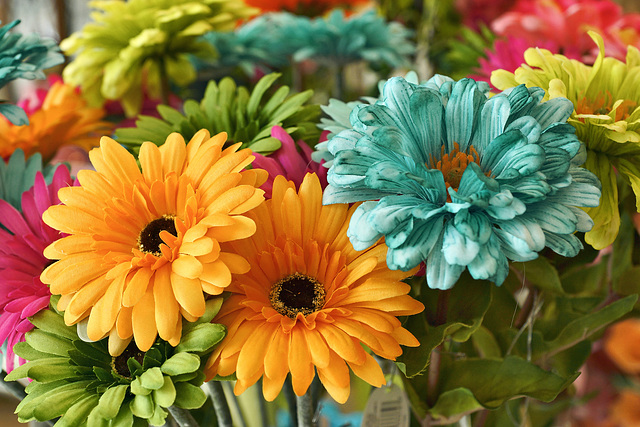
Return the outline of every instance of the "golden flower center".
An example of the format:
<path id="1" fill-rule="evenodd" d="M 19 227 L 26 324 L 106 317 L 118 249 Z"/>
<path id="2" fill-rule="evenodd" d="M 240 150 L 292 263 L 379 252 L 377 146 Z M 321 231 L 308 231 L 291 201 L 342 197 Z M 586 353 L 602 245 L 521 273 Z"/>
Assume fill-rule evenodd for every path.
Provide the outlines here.
<path id="1" fill-rule="evenodd" d="M 112 357 L 111 366 L 116 373 L 122 377 L 127 378 L 131 378 L 131 373 L 127 362 L 131 358 L 133 358 L 142 365 L 145 353 L 139 349 L 136 345 L 134 340 L 132 340 L 123 352 L 118 356 Z"/>
<path id="2" fill-rule="evenodd" d="M 177 232 L 175 224 L 175 217 L 168 215 L 163 215 L 163 216 L 148 223 L 140 233 L 137 240 L 139 250 L 143 252 L 152 254 L 157 256 L 161 256 L 160 245 L 164 243 L 160 236 L 161 231 L 166 231 L 175 236 L 177 235 Z"/>
<path id="3" fill-rule="evenodd" d="M 576 114 L 604 115 L 608 115 L 611 111 L 613 107 L 613 97 L 609 91 L 601 93 L 594 98 L 587 99 L 587 97 L 580 98 L 575 106 Z M 625 100 L 616 108 L 615 115 L 615 121 L 626 120 L 633 112 L 638 105 L 636 102 L 629 100 Z M 584 118 L 579 120 L 584 122 Z"/>
<path id="4" fill-rule="evenodd" d="M 437 169 L 441 171 L 444 177 L 447 189 L 451 187 L 457 190 L 459 186 L 463 174 L 467 166 L 472 162 L 473 162 L 479 165 L 480 157 L 474 147 L 470 145 L 467 153 L 461 152 L 458 143 L 454 143 L 454 148 L 448 153 L 444 153 L 444 145 L 441 149 L 441 159 L 436 161 L 432 155 L 428 166 L 432 169 Z M 490 172 L 486 174 L 489 176 Z"/>
<path id="5" fill-rule="evenodd" d="M 325 299 L 325 291 L 324 287 L 319 281 L 312 277 L 299 273 L 294 273 L 280 280 L 271 287 L 269 297 L 273 308 L 279 313 L 292 319 L 296 319 L 298 312 L 306 316 L 321 309 L 324 305 Z"/>

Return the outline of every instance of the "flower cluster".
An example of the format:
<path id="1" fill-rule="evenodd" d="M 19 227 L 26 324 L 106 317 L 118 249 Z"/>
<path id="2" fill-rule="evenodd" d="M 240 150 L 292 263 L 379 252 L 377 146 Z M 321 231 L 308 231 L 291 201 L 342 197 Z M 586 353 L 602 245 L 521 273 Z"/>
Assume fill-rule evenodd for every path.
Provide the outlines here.
<path id="1" fill-rule="evenodd" d="M 17 86 L 0 108 L 0 176 L 0 377 L 20 400 L 15 411 L 20 422 L 54 422 L 58 426 L 213 425 L 296 425 L 310 427 L 315 420 L 417 425 L 552 425 L 571 418 L 609 425 L 636 425 L 640 363 L 636 344 L 640 271 L 640 81 L 639 20 L 606 0 L 551 0 L 424 2 L 380 0 L 374 10 L 359 9 L 366 1 L 113 0 L 91 2 L 91 21 L 60 44 L 70 59 L 46 85 Z M 0 86 L 15 78 L 45 77 L 41 71 L 62 59 L 54 42 L 8 32 L 16 23 L 0 28 Z"/>

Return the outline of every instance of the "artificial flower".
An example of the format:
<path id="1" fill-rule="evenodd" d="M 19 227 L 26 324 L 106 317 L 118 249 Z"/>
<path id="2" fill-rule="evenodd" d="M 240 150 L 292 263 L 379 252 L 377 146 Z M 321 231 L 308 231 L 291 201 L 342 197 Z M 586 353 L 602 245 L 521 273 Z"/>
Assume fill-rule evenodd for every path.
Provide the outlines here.
<path id="1" fill-rule="evenodd" d="M 277 139 L 282 143 L 281 147 L 270 155 L 266 156 L 256 153 L 256 158 L 253 163 L 253 167 L 258 167 L 265 170 L 269 173 L 269 178 L 261 187 L 265 192 L 266 197 L 270 198 L 274 180 L 276 176 L 283 175 L 286 179 L 291 181 L 297 186 L 299 186 L 308 172 L 317 173 L 323 189 L 327 184 L 326 178 L 327 170 L 311 158 L 312 148 L 303 141 L 294 142 L 290 135 L 280 126 L 274 126 L 271 132 L 271 136 Z"/>
<path id="2" fill-rule="evenodd" d="M 588 30 L 598 31 L 604 38 L 604 43 L 610 56 L 624 60 L 628 44 L 633 44 L 640 49 L 640 14 L 624 14 L 620 5 L 610 0 L 519 0 L 514 7 L 491 23 L 491 29 L 500 36 L 510 36 L 522 39 L 532 47 L 540 46 L 541 42 L 552 42 L 560 49 L 553 53 L 561 53 L 569 57 L 591 62 L 598 53 L 587 34 Z"/>
<path id="3" fill-rule="evenodd" d="M 508 274 L 508 260 L 526 261 L 538 258 L 538 252 L 547 247 L 566 257 L 574 257 L 583 246 L 573 232 L 589 230 L 593 222 L 579 207 L 597 205 L 600 193 L 596 176 L 577 166 L 585 160 L 572 127 L 565 122 L 573 108 L 570 102 L 560 98 L 541 104 L 544 91 L 539 88 L 526 89 L 523 85 L 487 99 L 488 84 L 467 79 L 456 81 L 437 75 L 424 84 L 414 85 L 399 77 L 392 78 L 384 85 L 382 101 L 370 106 L 358 106 L 351 114 L 352 129 L 341 132 L 329 141 L 328 148 L 335 158 L 328 175 L 329 184 L 324 195 L 324 203 L 342 203 L 363 201 L 350 221 L 348 235 L 357 251 L 374 245 L 383 235 L 388 246 L 387 263 L 391 269 L 409 270 L 426 260 L 427 282 L 430 288 L 450 289 L 466 268 L 476 280 L 489 280 L 500 286 Z"/>
<path id="4" fill-rule="evenodd" d="M 177 132 L 189 139 L 200 129 L 207 129 L 213 134 L 225 131 L 229 136 L 229 145 L 239 142 L 253 151 L 268 154 L 280 148 L 280 140 L 271 137 L 271 128 L 275 125 L 282 126 L 295 140 L 300 139 L 311 142 L 318 139 L 319 131 L 314 124 L 321 110 L 317 104 L 306 104 L 314 94 L 311 90 L 290 95 L 288 86 L 281 86 L 272 96 L 264 95 L 281 74 L 273 73 L 263 77 L 250 92 L 243 86 L 237 87 L 233 79 L 226 77 L 218 83 L 210 81 L 200 104 L 194 100 L 185 101 L 182 113 L 166 106 L 158 107 L 161 119 L 142 115 L 136 122 L 136 128 L 119 128 L 115 133 L 117 140 L 134 152 L 138 151 L 141 144 L 147 140 L 160 145 L 171 132 Z"/>
<path id="5" fill-rule="evenodd" d="M 30 114 L 28 125 L 17 126 L 0 118 L 0 156 L 6 159 L 17 149 L 21 149 L 29 156 L 37 152 L 41 154 L 45 162 L 50 161 L 60 147 L 64 145 L 76 145 L 87 150 L 97 145 L 102 134 L 109 132 L 111 125 L 103 120 L 105 113 L 102 108 L 89 107 L 87 102 L 79 92 L 70 85 L 59 82 L 55 82 L 48 91 L 41 106 Z"/>
<path id="6" fill-rule="evenodd" d="M 141 351 L 132 342 L 122 354 L 116 357 L 109 355 L 107 340 L 88 342 L 80 340 L 75 329 L 65 325 L 62 316 L 50 310 L 41 311 L 32 319 L 37 328 L 26 334 L 26 342 L 17 343 L 15 352 L 31 361 L 15 370 L 6 378 L 10 381 L 26 377 L 33 380 L 26 390 L 28 394 L 15 409 L 20 422 L 45 421 L 60 417 L 55 425 L 79 426 L 116 425 L 139 426 L 150 425 L 163 426 L 168 414 L 166 409 L 172 406 L 187 409 L 199 408 L 206 401 L 206 395 L 200 387 L 205 379 L 201 368 L 214 347 L 224 336 L 224 327 L 209 322 L 221 305 L 221 298 L 207 301 L 207 312 L 197 323 L 185 323 L 179 346 L 175 348 L 159 338 L 147 351 Z"/>
<path id="7" fill-rule="evenodd" d="M 522 38 L 507 36 L 508 37 L 496 39 L 492 47 L 484 52 L 485 56 L 478 59 L 478 67 L 475 71 L 476 74 L 469 76 L 475 80 L 484 81 L 489 81 L 491 75 L 494 70 L 504 70 L 513 72 L 523 64 L 525 51 L 532 46 L 528 41 Z M 537 41 L 536 47 L 546 49 L 552 52 L 558 52 L 558 47 L 553 41 L 545 40 Z"/>
<path id="8" fill-rule="evenodd" d="M 608 246 L 616 239 L 620 225 L 619 205 L 616 175 L 620 174 L 630 185 L 636 196 L 636 207 L 640 211 L 640 91 L 640 52 L 634 46 L 629 46 L 626 62 L 605 56 L 604 44 L 601 37 L 595 33 L 589 32 L 600 50 L 596 62 L 591 66 L 542 49 L 530 49 L 525 52 L 525 63 L 513 73 L 502 70 L 495 71 L 491 78 L 492 84 L 499 89 L 506 89 L 523 83 L 530 87 L 539 86 L 546 90 L 545 99 L 568 98 L 576 109 L 568 120 L 575 128 L 578 139 L 583 142 L 587 150 L 587 158 L 584 167 L 593 172 L 602 183 L 603 195 L 600 205 L 587 210 L 595 223 L 592 230 L 586 234 L 586 242 L 598 250 Z"/>
<path id="9" fill-rule="evenodd" d="M 604 349 L 606 353 L 615 363 L 621 370 L 627 374 L 640 374 L 640 319 L 634 318 L 630 318 L 617 323 L 608 328 L 607 335 L 604 341 Z"/>
<path id="10" fill-rule="evenodd" d="M 464 25 L 477 31 L 483 25 L 487 26 L 497 18 L 512 8 L 515 3 L 511 0 L 455 0 L 455 8 L 461 16 Z"/>
<path id="11" fill-rule="evenodd" d="M 345 403 L 350 393 L 350 371 L 372 385 L 379 387 L 387 382 L 380 367 L 363 345 L 379 356 L 393 360 L 403 352 L 400 345 L 419 346 L 417 339 L 402 327 L 396 316 L 416 314 L 423 310 L 423 305 L 409 296 L 410 286 L 400 281 L 412 273 L 393 272 L 387 269 L 384 262 L 386 248 L 381 242 L 364 251 L 355 251 L 344 233 L 355 208 L 344 205 L 322 206 L 322 189 L 316 174 L 308 174 L 298 190 L 282 176 L 277 176 L 274 182 L 272 198 L 248 214 L 259 225 L 256 234 L 249 239 L 229 243 L 236 253 L 244 254 L 252 266 L 249 272 L 237 278 L 228 289 L 230 295 L 214 321 L 226 325 L 228 332 L 207 363 L 205 370 L 208 378 L 235 374 L 237 379 L 234 392 L 240 394 L 262 377 L 262 388 L 265 399 L 272 402 L 279 393 L 289 372 L 294 391 L 299 397 L 306 392 L 316 373 L 330 395 L 338 402 Z"/>
<path id="12" fill-rule="evenodd" d="M 59 189 L 71 185 L 72 181 L 66 166 L 60 165 L 56 170 L 51 184 L 47 185 L 41 172 L 37 173 L 33 187 L 22 195 L 21 213 L 5 200 L 0 200 L 0 225 L 6 227 L 0 229 L 0 342 L 7 342 L 6 369 L 9 373 L 14 367 L 13 345 L 24 340 L 24 333 L 34 328 L 28 318 L 49 306 L 51 294 L 48 288 L 40 279 L 40 275 L 50 261 L 44 257 L 43 252 L 46 247 L 60 237 L 60 233 L 43 223 L 41 215 L 49 206 L 59 203 L 57 193 Z"/>
<path id="13" fill-rule="evenodd" d="M 285 11 L 300 15 L 309 16 L 320 16 L 334 8 L 354 8 L 368 2 L 368 0 L 245 0 L 248 5 L 257 7 L 264 12 L 272 12 Z"/>
<path id="14" fill-rule="evenodd" d="M 64 62 L 64 58 L 54 40 L 48 39 L 43 39 L 37 34 L 22 35 L 18 33 L 9 33 L 9 31 L 21 21 L 16 20 L 0 28 L 0 88 L 4 87 L 7 83 L 18 78 L 29 79 L 44 79 L 43 70 Z M 12 104 L 0 102 L 0 114 L 4 115 L 10 122 L 16 125 L 22 125 L 28 123 L 27 117 L 22 109 Z"/>
<path id="15" fill-rule="evenodd" d="M 398 22 L 388 22 L 373 11 L 367 12 L 346 17 L 343 10 L 337 8 L 326 17 L 315 18 L 305 25 L 297 27 L 304 28 L 307 33 L 301 37 L 306 40 L 304 47 L 295 52 L 293 57 L 297 61 L 309 59 L 320 62 L 328 61 L 341 66 L 358 61 L 366 61 L 371 64 L 386 65 L 392 67 L 406 66 L 410 63 L 409 58 L 415 51 L 415 46 L 410 39 L 412 32 Z"/>
<path id="16" fill-rule="evenodd" d="M 233 32 L 216 31 L 205 34 L 203 38 L 214 46 L 219 55 L 212 64 L 215 68 L 224 67 L 231 68 L 240 67 L 247 76 L 254 77 L 258 71 L 265 74 L 275 69 L 286 66 L 290 61 L 290 57 L 305 41 L 284 36 L 292 25 L 296 25 L 296 17 L 286 13 L 265 13 L 236 28 Z M 204 58 L 200 60 L 194 58 L 198 68 L 208 70 L 212 68 L 211 59 Z"/>
<path id="17" fill-rule="evenodd" d="M 608 420 L 611 426 L 620 427 L 634 427 L 640 425 L 640 394 L 637 390 L 631 389 L 623 389 L 620 393 L 617 399 L 611 406 Z"/>
<path id="18" fill-rule="evenodd" d="M 181 337 L 182 317 L 192 322 L 204 314 L 206 295 L 218 295 L 229 285 L 232 273 L 244 273 L 250 268 L 244 257 L 220 249 L 220 243 L 248 237 L 255 232 L 255 223 L 244 214 L 263 201 L 263 191 L 256 188 L 266 180 L 266 173 L 260 169 L 242 170 L 254 160 L 250 150 L 239 150 L 239 143 L 223 150 L 226 136 L 223 132 L 211 138 L 206 130 L 201 130 L 187 144 L 179 134 L 171 134 L 161 147 L 149 142 L 140 146 L 140 169 L 134 157 L 112 139 L 103 136 L 99 147 L 89 153 L 95 170 L 81 170 L 77 176 L 80 186 L 60 189 L 59 195 L 62 205 L 50 207 L 42 216 L 46 224 L 69 235 L 48 246 L 44 253 L 47 258 L 57 260 L 42 273 L 41 280 L 50 286 L 51 294 L 62 295 L 57 308 L 63 310 L 66 323 L 70 326 L 88 318 L 87 335 L 93 342 L 108 336 L 111 355 L 119 355 L 133 337 L 139 350 L 147 351 L 158 336 L 176 346 Z"/>
<path id="19" fill-rule="evenodd" d="M 29 157 L 25 157 L 24 153 L 21 149 L 17 149 L 6 161 L 0 161 L 0 200 L 4 200 L 19 211 L 22 209 L 22 194 L 33 186 L 37 173 L 41 172 L 48 183 L 51 181 L 55 169 L 50 165 L 43 167 L 41 154 L 37 153 Z"/>
<path id="20" fill-rule="evenodd" d="M 105 99 L 120 100 L 127 115 L 132 116 L 139 112 L 142 101 L 143 75 L 146 88 L 152 97 L 161 97 L 164 85 L 168 84 L 167 79 L 180 86 L 184 86 L 196 79 L 195 71 L 186 54 L 209 56 L 216 55 L 210 45 L 198 38 L 210 30 L 231 30 L 238 20 L 251 15 L 255 10 L 236 0 L 205 0 L 197 2 L 190 0 L 131 0 L 126 2 L 120 1 L 98 1 L 90 3 L 97 10 L 91 15 L 95 22 L 87 24 L 81 32 L 77 32 L 61 42 L 61 46 L 67 55 L 76 54 L 75 58 L 64 70 L 63 75 L 66 82 L 80 86 L 92 103 L 101 104 Z"/>

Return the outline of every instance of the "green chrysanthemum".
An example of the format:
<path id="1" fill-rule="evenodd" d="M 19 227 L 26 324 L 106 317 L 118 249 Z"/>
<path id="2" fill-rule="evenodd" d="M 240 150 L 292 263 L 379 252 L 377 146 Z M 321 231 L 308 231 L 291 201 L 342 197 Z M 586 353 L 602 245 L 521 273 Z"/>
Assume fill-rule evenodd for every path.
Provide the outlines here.
<path id="1" fill-rule="evenodd" d="M 62 63 L 64 59 L 55 41 L 50 39 L 41 39 L 39 35 L 35 34 L 22 35 L 17 33 L 8 33 L 13 28 L 21 22 L 16 20 L 0 28 L 0 88 L 4 87 L 7 83 L 18 78 L 29 79 L 44 79 L 43 70 Z M 0 102 L 0 114 L 5 115 L 14 125 L 23 125 L 29 123 L 24 111 L 16 105 Z"/>
<path id="2" fill-rule="evenodd" d="M 605 57 L 603 40 L 596 32 L 589 32 L 599 48 L 599 54 L 593 66 L 589 66 L 543 49 L 535 48 L 528 49 L 525 53 L 526 64 L 512 73 L 502 70 L 493 71 L 491 81 L 496 88 L 504 89 L 522 84 L 542 87 L 547 91 L 546 100 L 561 97 L 568 98 L 576 108 L 568 120 L 576 129 L 576 136 L 587 147 L 587 157 L 584 167 L 596 174 L 602 184 L 602 198 L 599 206 L 587 209 L 594 222 L 594 228 L 584 236 L 586 241 L 598 250 L 611 244 L 616 238 L 620 225 L 618 191 L 615 174 L 620 174 L 630 185 L 636 197 L 636 208 L 640 212 L 640 51 L 632 45 L 628 47 L 626 63 L 611 57 Z"/>
<path id="3" fill-rule="evenodd" d="M 168 106 L 160 105 L 158 109 L 161 119 L 142 115 L 136 123 L 137 128 L 121 128 L 115 131 L 117 140 L 136 154 L 143 142 L 150 141 L 159 145 L 165 142 L 167 136 L 173 132 L 178 132 L 188 141 L 199 129 L 207 129 L 212 134 L 227 132 L 228 136 L 227 144 L 243 142 L 242 148 L 248 147 L 255 152 L 267 154 L 280 148 L 281 142 L 271 136 L 271 128 L 276 125 L 282 126 L 294 140 L 317 141 L 320 132 L 316 126 L 316 122 L 320 114 L 320 107 L 314 104 L 304 105 L 314 94 L 311 90 L 289 96 L 289 87 L 280 86 L 270 97 L 264 95 L 281 74 L 273 73 L 263 77 L 250 93 L 245 87 L 237 87 L 231 78 L 223 78 L 218 85 L 213 80 L 209 84 L 199 105 L 195 100 L 187 100 L 183 105 L 184 114 Z"/>
<path id="4" fill-rule="evenodd" d="M 158 97 L 162 90 L 162 76 L 167 76 L 173 83 L 183 86 L 196 79 L 195 71 L 186 54 L 210 56 L 216 54 L 210 44 L 198 39 L 202 35 L 213 30 L 228 30 L 234 27 L 238 19 L 250 16 L 256 10 L 247 6 L 240 0 L 131 0 L 126 2 L 116 1 L 95 1 L 90 4 L 99 11 L 92 15 L 95 22 L 86 25 L 83 30 L 64 40 L 61 45 L 66 54 L 77 54 L 76 58 L 65 68 L 63 75 L 66 82 L 81 86 L 89 101 L 99 104 L 106 99 L 121 100 L 127 116 L 132 116 L 139 112 L 142 99 L 143 76 L 146 76 L 146 87 L 151 96 Z"/>
<path id="5" fill-rule="evenodd" d="M 175 349 L 160 338 L 145 354 L 138 350 L 132 342 L 122 355 L 117 357 L 110 356 L 106 339 L 96 342 L 85 342 L 78 337 L 75 327 L 67 327 L 61 315 L 53 311 L 44 310 L 31 319 L 37 328 L 26 334 L 26 341 L 15 345 L 14 352 L 30 362 L 10 372 L 6 379 L 10 381 L 25 377 L 34 380 L 25 388 L 28 395 L 15 409 L 21 423 L 33 420 L 44 421 L 60 417 L 55 426 L 126 425 L 130 426 L 163 425 L 167 416 L 166 408 L 173 407 L 191 409 L 200 408 L 207 398 L 200 386 L 206 378 L 201 368 L 216 344 L 225 336 L 225 329 L 223 325 L 209 323 L 220 307 L 222 298 L 207 301 L 207 314 L 194 323 L 185 322 L 181 342 Z"/>

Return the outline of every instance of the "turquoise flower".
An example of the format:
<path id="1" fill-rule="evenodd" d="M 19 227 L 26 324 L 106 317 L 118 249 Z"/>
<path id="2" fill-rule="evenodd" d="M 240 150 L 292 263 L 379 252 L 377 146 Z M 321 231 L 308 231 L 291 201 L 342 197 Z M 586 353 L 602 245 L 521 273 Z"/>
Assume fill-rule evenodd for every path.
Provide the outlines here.
<path id="1" fill-rule="evenodd" d="M 307 59 L 312 59 L 316 61 L 324 61 L 328 60 L 340 65 L 363 60 L 375 64 L 385 64 L 391 67 L 407 66 L 410 62 L 409 58 L 415 51 L 415 46 L 410 40 L 412 32 L 401 24 L 397 22 L 387 22 L 373 11 L 345 18 L 344 13 L 341 9 L 335 9 L 328 17 L 312 19 L 306 27 L 306 44 L 294 54 L 294 60 L 299 61 Z"/>
<path id="2" fill-rule="evenodd" d="M 51 39 L 42 39 L 36 34 L 23 35 L 18 33 L 8 33 L 13 28 L 21 21 L 16 20 L 0 28 L 0 89 L 10 82 L 18 78 L 29 79 L 41 79 L 45 78 L 43 70 L 62 63 L 64 59 L 55 41 Z M 0 101 L 0 114 L 5 115 L 14 125 L 23 125 L 29 123 L 26 114 L 20 107 Z"/>
<path id="3" fill-rule="evenodd" d="M 476 279 L 489 280 L 500 286 L 508 274 L 508 260 L 523 262 L 537 258 L 538 252 L 547 247 L 565 257 L 574 257 L 583 246 L 574 233 L 588 231 L 594 223 L 580 207 L 598 206 L 601 185 L 592 173 L 579 167 L 585 160 L 585 153 L 567 120 L 573 109 L 571 102 L 561 97 L 541 103 L 545 91 L 522 85 L 487 99 L 488 84 L 467 79 L 456 82 L 446 77 L 436 76 L 418 86 L 398 77 L 390 79 L 384 86 L 382 100 L 373 105 L 356 107 L 351 114 L 352 129 L 343 131 L 329 141 L 328 147 L 335 159 L 328 176 L 329 185 L 324 194 L 324 204 L 364 201 L 353 215 L 347 233 L 356 250 L 365 249 L 384 236 L 388 247 L 387 264 L 392 269 L 408 270 L 425 260 L 428 284 L 431 288 L 450 289 L 465 269 Z"/>

